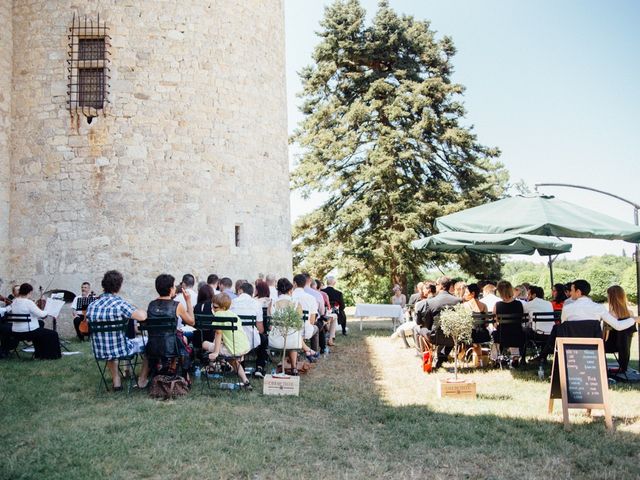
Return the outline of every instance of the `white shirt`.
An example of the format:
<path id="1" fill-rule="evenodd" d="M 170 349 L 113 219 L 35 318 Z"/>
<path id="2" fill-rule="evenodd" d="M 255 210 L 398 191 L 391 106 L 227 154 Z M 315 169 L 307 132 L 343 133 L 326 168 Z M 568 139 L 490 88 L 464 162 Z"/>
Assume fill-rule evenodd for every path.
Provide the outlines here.
<path id="1" fill-rule="evenodd" d="M 188 325 L 184 325 L 182 318 L 178 317 L 178 323 L 177 328 L 184 331 L 192 331 L 196 329 Z M 197 293 L 192 289 L 188 288 L 187 291 L 190 295 L 191 305 L 192 305 L 191 314 L 193 311 L 193 307 L 196 303 L 197 299 Z M 183 294 L 181 292 L 173 299 L 183 305 L 186 310 L 187 308 L 187 304 Z"/>
<path id="2" fill-rule="evenodd" d="M 270 296 L 272 303 L 275 303 L 278 299 L 278 293 L 276 287 L 272 286 L 269 286 Z"/>
<path id="3" fill-rule="evenodd" d="M 300 304 L 304 311 L 308 311 L 309 315 L 310 320 L 313 314 L 317 316 L 318 310 L 318 303 L 315 298 L 311 295 L 307 293 L 301 288 L 297 288 L 293 291 L 292 298 L 293 303 Z"/>
<path id="4" fill-rule="evenodd" d="M 487 294 L 489 295 L 484 295 L 480 300 L 480 302 L 484 303 L 487 307 L 487 311 L 489 312 L 493 312 L 495 305 L 498 301 L 502 301 L 500 300 L 502 299 L 494 294 Z"/>
<path id="5" fill-rule="evenodd" d="M 316 290 L 315 290 L 309 286 L 304 288 L 304 291 L 315 299 L 318 305 L 317 310 L 320 314 L 321 315 L 325 315 L 325 309 L 324 300 L 320 292 Z"/>
<path id="6" fill-rule="evenodd" d="M 30 314 L 30 323 L 13 323 L 12 331 L 17 332 L 24 332 L 36 330 L 40 327 L 38 319 L 47 317 L 47 313 L 37 307 L 35 303 L 30 299 L 18 297 L 14 299 L 11 305 L 11 314 Z"/>
<path id="7" fill-rule="evenodd" d="M 523 309 L 524 313 L 529 315 L 530 322 L 533 322 L 533 313 L 553 313 L 553 307 L 551 302 L 536 297 L 536 298 L 523 304 Z M 550 334 L 554 324 L 552 321 L 545 321 L 535 324 L 535 330 L 545 334 Z"/>
<path id="8" fill-rule="evenodd" d="M 239 296 L 232 300 L 230 310 L 238 315 L 256 316 L 256 322 L 263 323 L 263 313 L 261 304 L 246 293 L 239 294 Z M 244 326 L 243 328 L 252 347 L 260 346 L 260 338 L 258 330 L 256 328 L 249 326 Z"/>
<path id="9" fill-rule="evenodd" d="M 636 321 L 635 316 L 625 320 L 618 320 L 610 314 L 602 304 L 595 303 L 588 297 L 583 296 L 578 298 L 568 305 L 564 304 L 561 316 L 562 321 L 598 320 L 603 321 L 611 326 L 614 330 L 624 330 L 634 325 Z"/>
<path id="10" fill-rule="evenodd" d="M 0 316 L 2 316 L 6 313 L 11 311 L 11 306 L 2 306 L 4 307 L 0 307 Z"/>

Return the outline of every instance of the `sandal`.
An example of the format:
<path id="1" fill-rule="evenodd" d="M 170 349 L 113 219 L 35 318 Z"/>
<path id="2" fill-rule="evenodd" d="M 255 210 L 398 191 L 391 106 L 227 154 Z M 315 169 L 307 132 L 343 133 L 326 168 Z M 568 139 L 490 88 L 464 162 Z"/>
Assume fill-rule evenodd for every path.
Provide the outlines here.
<path id="1" fill-rule="evenodd" d="M 240 389 L 251 391 L 254 389 L 248 380 L 247 382 L 238 384 L 240 385 Z"/>

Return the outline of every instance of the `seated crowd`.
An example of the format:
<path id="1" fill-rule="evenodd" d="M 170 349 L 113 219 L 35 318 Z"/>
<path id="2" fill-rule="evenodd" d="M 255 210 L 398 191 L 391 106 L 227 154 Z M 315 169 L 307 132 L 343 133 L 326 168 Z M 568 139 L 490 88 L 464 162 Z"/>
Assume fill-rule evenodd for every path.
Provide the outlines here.
<path id="1" fill-rule="evenodd" d="M 636 320 L 629 309 L 626 295 L 622 287 L 615 285 L 607 289 L 608 309 L 588 298 L 591 288 L 587 280 L 576 280 L 565 285 L 557 284 L 553 286 L 551 301 L 546 300 L 543 288 L 525 283 L 514 287 L 509 281 L 467 283 L 446 277 L 442 277 L 435 281 L 425 281 L 418 284 L 415 292 L 406 304 L 408 319 L 394 335 L 414 333 L 423 336 L 436 344 L 437 356 L 435 368 L 440 368 L 451 352 L 451 343 L 437 340 L 439 314 L 444 308 L 462 303 L 473 313 L 477 320 L 472 331 L 472 350 L 476 356 L 481 356 L 481 344 L 492 343 L 492 359 L 496 360 L 501 349 L 508 349 L 512 367 L 518 366 L 526 348 L 525 338 L 541 346 L 537 361 L 544 362 L 553 351 L 559 323 L 567 321 L 596 321 L 604 327 L 605 337 L 612 351 L 618 352 L 620 370 L 624 372 L 628 369 L 630 346 Z M 394 289 L 393 303 L 402 304 L 404 298 L 398 285 Z M 507 321 L 514 318 L 518 321 Z"/>
<path id="2" fill-rule="evenodd" d="M 335 344 L 337 325 L 341 327 L 343 335 L 347 334 L 345 308 L 342 293 L 335 289 L 336 278 L 327 277 L 327 286 L 305 273 L 295 275 L 292 282 L 286 278 L 276 279 L 274 275 L 261 276 L 252 283 L 241 278 L 234 283 L 229 277 L 219 278 L 215 273 L 197 285 L 194 275 L 185 274 L 178 286 L 173 275 L 161 274 L 155 280 L 157 295 L 145 309 L 137 308 L 119 295 L 124 280 L 121 273 L 113 270 L 105 273 L 102 282 L 103 294 L 95 297 L 88 282 L 82 283 L 82 294 L 73 301 L 74 325 L 79 341 L 89 336 L 96 359 L 104 360 L 111 375 L 114 390 L 122 390 L 121 370 L 122 362 L 140 353 L 143 359 L 137 387 L 145 388 L 154 373 L 180 371 L 190 384 L 190 373 L 195 360 L 200 363 L 205 374 L 221 359 L 239 375 L 241 388 L 252 389 L 244 366 L 246 355 L 254 351 L 256 358 L 256 367 L 252 374 L 258 378 L 264 377 L 269 359 L 271 313 L 290 305 L 297 309 L 305 321 L 299 333 L 302 340 L 298 348 L 287 347 L 287 362 L 279 367 L 291 375 L 299 375 L 299 354 L 303 355 L 303 363 L 314 363 Z M 52 343 L 59 345 L 58 334 L 45 328 L 37 321 L 47 315 L 29 297 L 33 289 L 30 284 L 22 284 L 13 300 L 2 298 L 8 306 L 0 309 L 0 315 L 7 313 L 28 313 L 33 319 L 27 333 L 23 333 L 21 324 L 2 323 L 0 334 L 3 352 L 7 354 L 15 338 L 33 340 L 36 357 L 43 358 L 43 348 Z M 121 325 L 130 324 L 128 330 L 84 332 L 82 326 L 85 319 L 89 326 L 120 321 Z M 158 334 L 144 327 L 153 320 L 175 319 L 175 329 Z M 198 329 L 197 318 L 209 319 L 208 328 Z M 226 329 L 222 326 L 229 320 L 243 326 L 235 329 Z M 240 322 L 246 318 L 253 319 L 247 323 Z"/>

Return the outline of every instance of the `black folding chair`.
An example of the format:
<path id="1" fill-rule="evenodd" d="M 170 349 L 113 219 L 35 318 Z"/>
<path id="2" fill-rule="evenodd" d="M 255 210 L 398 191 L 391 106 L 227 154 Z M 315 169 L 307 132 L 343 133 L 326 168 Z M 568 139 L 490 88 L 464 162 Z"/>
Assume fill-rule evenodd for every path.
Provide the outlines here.
<path id="1" fill-rule="evenodd" d="M 200 322 L 208 322 L 214 331 L 232 331 L 232 340 L 235 345 L 235 332 L 238 331 L 239 325 L 238 319 L 235 317 L 223 317 L 212 315 L 198 315 Z M 232 373 L 233 369 L 225 371 L 225 366 L 230 364 L 229 362 L 236 358 L 219 354 L 215 361 L 213 374 L 219 374 L 222 379 L 225 374 Z M 208 389 L 211 388 L 209 373 L 205 370 L 202 374 L 203 381 L 201 385 L 201 393 L 204 389 L 205 382 Z"/>
<path id="2" fill-rule="evenodd" d="M 177 321 L 175 317 L 148 317 L 147 320 L 139 324 L 139 330 L 143 333 L 143 341 L 145 345 L 145 355 L 149 363 L 151 374 L 176 375 L 183 375 L 183 364 L 177 336 Z M 145 331 L 148 337 L 144 336 Z"/>
<path id="3" fill-rule="evenodd" d="M 194 312 L 194 316 L 195 322 L 194 327 L 196 330 L 193 335 L 199 335 L 199 348 L 195 348 L 195 341 L 194 343 L 194 357 L 199 361 L 202 367 L 202 355 L 203 353 L 202 344 L 208 333 L 214 331 L 214 327 L 212 323 L 215 315 L 207 313 L 198 313 Z M 207 364 L 209 362 L 203 362 Z"/>
<path id="4" fill-rule="evenodd" d="M 96 353 L 98 349 L 96 347 L 97 339 L 102 335 L 121 334 L 124 339 L 126 337 L 129 319 L 125 319 L 104 321 L 97 321 L 89 319 L 90 334 L 91 343 L 94 356 L 101 378 L 97 387 L 98 394 L 103 384 L 106 391 L 109 392 L 109 386 L 106 378 L 107 362 L 113 360 L 117 360 L 119 374 L 124 377 L 124 371 L 122 368 L 122 361 L 126 367 L 131 372 L 129 379 L 127 392 L 130 393 L 135 381 L 137 385 L 137 379 L 136 370 L 138 355 L 137 353 L 131 355 L 109 358 L 99 357 Z"/>
<path id="5" fill-rule="evenodd" d="M 549 340 L 551 334 L 546 332 L 540 328 L 543 325 L 551 324 L 552 327 L 560 323 L 561 311 L 554 311 L 550 312 L 533 312 L 531 315 L 531 329 L 530 334 L 527 339 L 527 346 L 531 346 L 534 352 L 534 356 L 538 357 Z"/>
<path id="6" fill-rule="evenodd" d="M 509 362 L 512 360 L 509 348 L 518 348 L 522 364 L 525 362 L 525 353 L 527 337 L 523 325 L 529 321 L 528 314 L 496 314 L 496 321 L 497 325 L 496 334 L 494 338 L 495 342 L 499 344 L 499 348 L 497 360 L 501 369 L 503 362 Z"/>
<path id="7" fill-rule="evenodd" d="M 31 321 L 30 314 L 20 314 L 6 313 L 4 317 L 1 318 L 2 323 L 11 326 L 15 323 L 27 323 L 27 333 L 32 331 L 30 328 L 30 323 Z M 10 349 L 9 348 L 10 353 L 14 353 L 18 359 L 22 359 L 19 352 L 19 349 L 24 348 L 33 348 L 33 345 L 27 340 L 19 339 L 13 336 L 13 334 L 18 332 L 12 332 L 9 336 L 11 340 Z M 34 357 L 35 351 L 31 355 L 32 360 Z"/>
<path id="8" fill-rule="evenodd" d="M 472 337 L 472 343 L 480 346 L 480 348 L 490 349 L 492 339 L 490 334 L 486 327 L 490 324 L 495 323 L 495 315 L 491 313 L 487 313 L 473 312 L 472 315 L 473 320 Z M 468 365 L 472 362 L 474 347 L 469 347 L 465 352 L 464 360 Z"/>
<path id="9" fill-rule="evenodd" d="M 257 368 L 257 356 L 255 350 L 259 345 L 256 345 L 253 333 L 253 329 L 257 328 L 257 315 L 237 315 L 240 319 L 242 327 L 251 327 L 251 332 L 250 344 L 251 348 L 250 353 L 253 353 L 255 356 L 255 368 Z"/>

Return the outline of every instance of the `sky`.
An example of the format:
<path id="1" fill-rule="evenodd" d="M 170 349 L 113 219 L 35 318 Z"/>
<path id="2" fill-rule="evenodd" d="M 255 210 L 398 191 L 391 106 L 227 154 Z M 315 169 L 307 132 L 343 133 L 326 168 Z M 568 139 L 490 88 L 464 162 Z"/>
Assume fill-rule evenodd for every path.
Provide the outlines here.
<path id="1" fill-rule="evenodd" d="M 455 69 L 453 80 L 467 87 L 463 99 L 467 110 L 466 123 L 472 126 L 482 144 L 501 148 L 500 160 L 509 171 L 512 182 L 524 181 L 533 191 L 535 183 L 567 183 L 597 188 L 640 203 L 640 161 L 636 149 L 639 145 L 640 115 L 640 1 L 630 0 L 595 1 L 591 0 L 536 1 L 490 0 L 390 0 L 390 4 L 397 12 L 430 21 L 438 39 L 445 35 L 452 37 L 458 51 L 453 61 Z M 297 73 L 302 67 L 311 64 L 311 54 L 319 39 L 316 34 L 328 0 L 285 0 L 288 118 L 290 134 L 302 118 L 298 109 L 301 86 Z M 569 188 L 540 187 L 539 192 L 579 204 L 633 223 L 633 207 L 601 194 Z M 632 253 L 634 246 L 625 242 L 570 239 L 574 250 L 560 258 L 576 259 L 591 255 Z M 294 191 L 291 198 L 292 220 L 320 205 L 321 197 L 304 200 Z M 360 0 L 370 18 L 377 10 L 377 0 Z M 295 148 L 290 148 L 290 157 L 294 163 Z M 530 260 L 541 261 L 540 257 L 534 256 Z"/>

